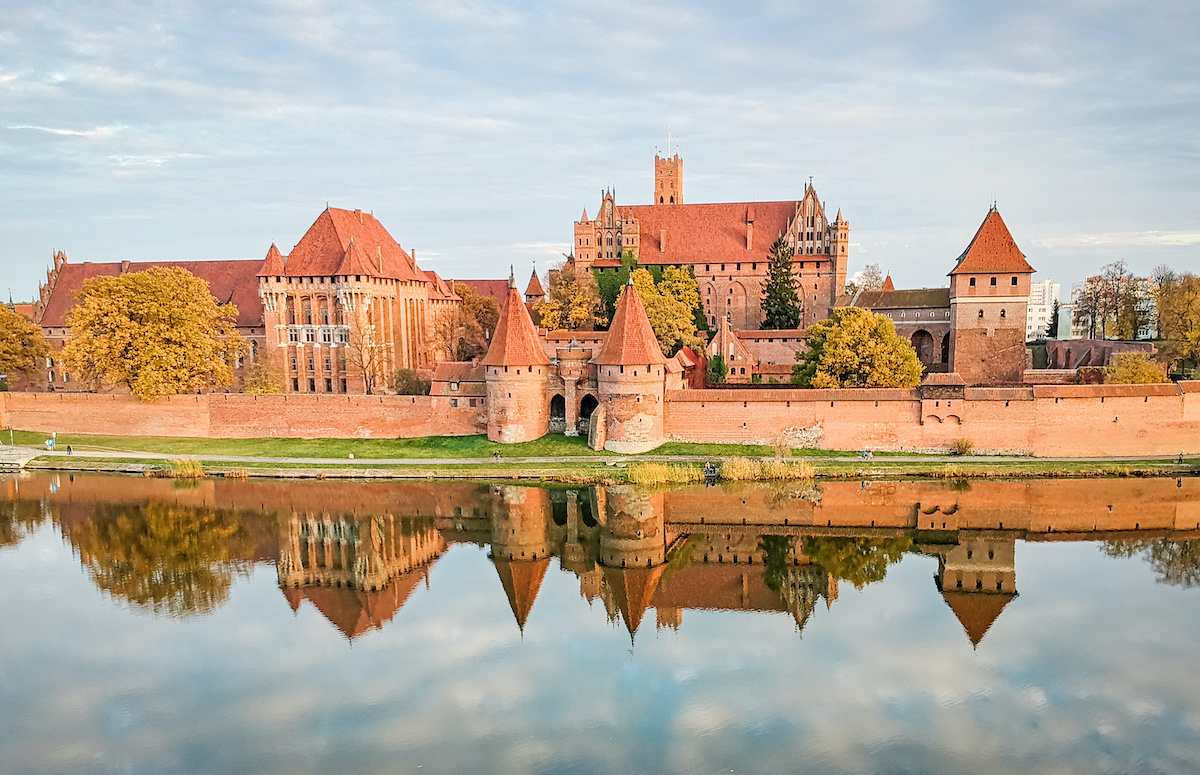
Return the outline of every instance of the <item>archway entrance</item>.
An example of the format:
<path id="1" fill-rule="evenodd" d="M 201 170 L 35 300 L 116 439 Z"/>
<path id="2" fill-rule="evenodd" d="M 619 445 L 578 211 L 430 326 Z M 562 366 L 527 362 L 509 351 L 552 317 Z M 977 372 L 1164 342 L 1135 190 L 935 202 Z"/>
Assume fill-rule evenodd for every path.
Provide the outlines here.
<path id="1" fill-rule="evenodd" d="M 579 416 L 578 429 L 581 435 L 586 436 L 589 426 L 590 417 L 598 405 L 598 400 L 592 394 L 587 394 L 581 400 L 579 412 Z"/>
<path id="2" fill-rule="evenodd" d="M 550 405 L 549 431 L 553 433 L 564 433 L 566 429 L 566 409 L 565 398 L 560 394 L 556 394 L 551 398 Z"/>
<path id="3" fill-rule="evenodd" d="M 917 331 L 912 335 L 911 340 L 912 345 L 920 361 L 924 365 L 929 365 L 934 362 L 934 343 L 932 335 L 926 330 L 922 329 Z"/>

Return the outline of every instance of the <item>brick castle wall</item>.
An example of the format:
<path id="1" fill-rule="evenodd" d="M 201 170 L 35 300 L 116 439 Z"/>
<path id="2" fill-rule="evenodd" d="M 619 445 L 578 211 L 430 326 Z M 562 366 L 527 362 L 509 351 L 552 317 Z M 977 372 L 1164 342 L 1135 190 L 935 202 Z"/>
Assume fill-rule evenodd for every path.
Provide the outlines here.
<path id="1" fill-rule="evenodd" d="M 1200 381 L 1157 385 L 1042 385 L 1023 387 L 966 389 L 961 399 L 922 399 L 918 390 L 688 390 L 668 392 L 664 406 L 663 429 L 667 440 L 771 444 L 783 431 L 827 449 L 945 452 L 957 438 L 969 438 L 980 451 L 1067 457 L 1194 454 L 1200 450 Z M 410 437 L 485 433 L 487 420 L 481 409 L 450 406 L 450 398 L 391 396 L 251 396 L 236 394 L 177 396 L 147 404 L 133 397 L 86 394 L 47 394 L 0 392 L 0 426 L 29 430 L 127 435 L 245 438 L 266 437 Z"/>
<path id="2" fill-rule="evenodd" d="M 433 435 L 470 435 L 486 431 L 484 410 L 452 405 L 449 397 L 414 396 L 209 394 L 171 397 L 148 403 L 133 397 L 86 394 L 49 394 L 0 392 L 0 426 L 49 432 L 115 435 L 238 438 L 290 437 L 295 438 L 409 438 Z"/>

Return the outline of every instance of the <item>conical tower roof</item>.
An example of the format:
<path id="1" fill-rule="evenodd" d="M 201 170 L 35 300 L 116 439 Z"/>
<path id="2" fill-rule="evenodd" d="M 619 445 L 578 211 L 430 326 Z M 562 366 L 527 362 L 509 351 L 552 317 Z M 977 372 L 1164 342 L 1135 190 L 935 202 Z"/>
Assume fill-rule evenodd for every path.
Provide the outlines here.
<path id="1" fill-rule="evenodd" d="M 631 280 L 625 288 L 619 301 L 601 353 L 594 359 L 594 363 L 602 365 L 646 364 L 665 364 L 666 360 L 654 333 L 639 295 Z"/>
<path id="2" fill-rule="evenodd" d="M 352 237 L 345 251 L 340 264 L 334 274 L 343 276 L 356 275 L 367 275 L 374 276 L 379 274 L 377 267 L 355 241 Z"/>
<path id="3" fill-rule="evenodd" d="M 659 565 L 651 567 L 625 568 L 603 567 L 604 576 L 627 628 L 632 637 L 638 629 L 646 611 L 650 606 L 662 574 L 666 566 Z"/>
<path id="4" fill-rule="evenodd" d="M 543 297 L 545 296 L 545 292 L 535 269 L 532 274 L 529 283 L 525 292 L 526 297 L 534 296 Z"/>
<path id="5" fill-rule="evenodd" d="M 943 591 L 943 597 L 965 630 L 973 646 L 977 646 L 1005 607 L 1016 595 L 1011 593 L 983 592 Z"/>
<path id="6" fill-rule="evenodd" d="M 890 273 L 886 277 L 881 287 L 881 291 L 895 291 L 895 287 L 892 279 Z"/>
<path id="7" fill-rule="evenodd" d="M 483 366 L 516 366 L 549 365 L 549 361 L 523 299 L 511 278 L 507 300 L 503 306 L 488 352 L 482 361 Z"/>
<path id="8" fill-rule="evenodd" d="M 1018 247 L 997 209 L 993 206 L 977 231 L 971 242 L 958 260 L 950 275 L 977 273 L 1000 272 L 1031 273 L 1035 271 Z"/>
<path id="9" fill-rule="evenodd" d="M 276 245 L 272 243 L 262 266 L 259 271 L 257 276 L 283 275 L 286 270 L 284 258 Z"/>
<path id="10" fill-rule="evenodd" d="M 506 595 L 519 627 L 523 631 L 549 564 L 549 557 L 544 557 L 537 560 L 515 560 L 493 557 L 493 563 L 496 568 Z"/>

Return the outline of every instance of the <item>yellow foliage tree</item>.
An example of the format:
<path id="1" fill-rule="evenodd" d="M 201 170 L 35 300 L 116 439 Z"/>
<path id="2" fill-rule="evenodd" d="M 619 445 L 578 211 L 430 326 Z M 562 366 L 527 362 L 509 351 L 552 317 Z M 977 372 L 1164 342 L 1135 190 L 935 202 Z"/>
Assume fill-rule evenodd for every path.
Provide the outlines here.
<path id="1" fill-rule="evenodd" d="M 806 340 L 807 350 L 796 354 L 797 365 L 793 367 L 793 382 L 807 387 L 818 388 L 913 387 L 920 384 L 923 368 L 910 342 L 896 334 L 893 322 L 884 316 L 857 308 L 837 308 L 828 318 L 809 327 Z"/>
<path id="2" fill-rule="evenodd" d="M 282 394 L 282 388 L 276 376 L 265 358 L 259 358 L 246 372 L 244 387 L 244 392 L 250 394 Z"/>
<path id="3" fill-rule="evenodd" d="M 155 267 L 147 270 L 114 277 L 96 277 L 85 281 L 67 318 L 71 333 L 63 353 L 63 363 L 84 381 L 103 381 L 111 385 L 125 387 L 144 400 L 211 387 L 226 387 L 233 382 L 233 361 L 246 350 L 246 342 L 235 329 L 237 310 L 232 304 L 220 305 L 210 292 L 208 283 L 183 269 Z"/>
<path id="4" fill-rule="evenodd" d="M 1152 384 L 1166 382 L 1167 376 L 1164 368 L 1150 359 L 1149 355 L 1145 353 L 1120 353 L 1115 356 L 1113 363 L 1106 371 L 1104 381 L 1108 384 Z"/>
<path id="5" fill-rule="evenodd" d="M 595 326 L 608 324 L 608 317 L 595 280 L 590 271 L 575 272 L 573 266 L 563 265 L 549 273 L 547 299 L 534 303 L 534 311 L 540 315 L 541 325 L 549 330 L 594 330 Z"/>
<path id="6" fill-rule="evenodd" d="M 696 281 L 688 271 L 674 267 L 664 269 L 662 281 L 656 285 L 650 272 L 640 268 L 632 272 L 633 283 L 645 308 L 648 319 L 664 354 L 672 355 L 686 345 L 697 352 L 702 352 L 706 344 L 698 336 L 695 323 L 695 309 L 699 306 L 700 296 Z"/>
<path id="7" fill-rule="evenodd" d="M 49 354 L 49 350 L 39 327 L 7 306 L 0 305 L 0 375 L 11 375 L 16 371 L 28 377 L 38 372 L 41 365 Z"/>

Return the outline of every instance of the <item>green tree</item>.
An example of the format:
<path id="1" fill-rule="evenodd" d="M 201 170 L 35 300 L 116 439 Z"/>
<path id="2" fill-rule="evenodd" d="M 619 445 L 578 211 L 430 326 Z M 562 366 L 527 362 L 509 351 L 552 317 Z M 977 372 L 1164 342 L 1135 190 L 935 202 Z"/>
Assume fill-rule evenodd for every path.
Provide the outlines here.
<path id="1" fill-rule="evenodd" d="M 728 374 L 729 368 L 724 358 L 721 354 L 716 354 L 708 361 L 708 377 L 707 381 L 711 384 L 725 383 Z"/>
<path id="2" fill-rule="evenodd" d="M 577 272 L 572 264 L 566 264 L 549 273 L 547 299 L 536 303 L 533 310 L 541 316 L 541 325 L 549 330 L 594 330 L 596 326 L 606 325 L 610 318 L 594 277 L 589 272 Z"/>
<path id="3" fill-rule="evenodd" d="M 803 551 L 813 563 L 821 566 L 836 578 L 850 582 L 859 590 L 869 583 L 881 581 L 885 578 L 889 566 L 899 561 L 912 544 L 909 538 L 854 538 L 832 537 L 805 537 L 803 543 Z"/>
<path id="4" fill-rule="evenodd" d="M 212 295 L 207 282 L 183 269 L 154 267 L 147 270 L 113 277 L 96 277 L 85 280 L 67 317 L 71 332 L 63 353 L 63 364 L 86 382 L 102 381 L 126 388 L 145 401 L 177 393 L 228 386 L 233 382 L 233 361 L 247 349 L 245 341 L 236 330 L 237 309 L 231 304 L 220 305 Z"/>
<path id="5" fill-rule="evenodd" d="M 605 315 L 608 320 L 612 319 L 618 299 L 630 275 L 637 266 L 637 262 L 631 250 L 626 249 L 622 252 L 620 260 L 620 267 L 616 269 L 593 269 L 593 274 L 597 284 L 597 288 L 605 307 Z"/>
<path id="6" fill-rule="evenodd" d="M 392 383 L 392 389 L 398 395 L 429 395 L 431 387 L 431 382 L 420 378 L 414 369 L 398 369 L 395 374 Z"/>
<path id="7" fill-rule="evenodd" d="M 252 364 L 246 373 L 244 385 L 244 392 L 248 394 L 277 394 L 282 393 L 282 388 L 277 377 L 273 372 L 266 358 L 261 357 Z"/>
<path id="8" fill-rule="evenodd" d="M 794 329 L 802 326 L 804 318 L 804 307 L 798 292 L 798 284 L 793 271 L 793 249 L 781 235 L 771 246 L 769 254 L 767 279 L 762 292 L 762 309 L 765 314 L 761 329 Z"/>
<path id="9" fill-rule="evenodd" d="M 780 590 L 786 577 L 787 570 L 795 544 L 795 537 L 783 535 L 760 535 L 758 549 L 763 553 L 764 575 L 764 582 L 769 589 L 776 592 Z"/>
<path id="10" fill-rule="evenodd" d="M 1160 583 L 1188 588 L 1200 586 L 1200 540 L 1171 541 L 1165 538 L 1147 541 L 1107 541 L 1100 549 L 1110 556 L 1122 558 L 1140 556 L 1156 571 Z"/>
<path id="11" fill-rule="evenodd" d="M 1113 364 L 1106 370 L 1104 381 L 1108 384 L 1150 384 L 1166 382 L 1168 379 L 1164 368 L 1152 360 L 1147 353 L 1120 353 L 1115 356 Z"/>
<path id="12" fill-rule="evenodd" d="M 705 345 L 696 332 L 694 311 L 700 302 L 699 289 L 689 271 L 675 267 L 667 267 L 662 274 L 662 281 L 657 284 L 649 271 L 639 268 L 632 271 L 632 278 L 664 355 L 673 355 L 686 345 L 699 352 Z"/>
<path id="13" fill-rule="evenodd" d="M 38 326 L 5 305 L 0 305 L 0 375 L 11 375 L 16 371 L 27 377 L 37 374 L 49 353 L 49 349 Z"/>
<path id="14" fill-rule="evenodd" d="M 797 364 L 793 368 L 792 382 L 809 388 L 914 387 L 920 384 L 922 366 L 910 342 L 896 334 L 892 321 L 884 316 L 861 309 L 852 307 L 834 309 L 829 318 L 807 328 L 806 350 L 796 353 Z"/>
<path id="15" fill-rule="evenodd" d="M 150 502 L 98 507 L 90 519 L 72 527 L 67 535 L 97 586 L 108 593 L 163 615 L 184 616 L 211 612 L 227 598 L 234 576 L 248 574 L 253 545 L 241 528 L 241 518 L 234 512 L 175 504 Z"/>

